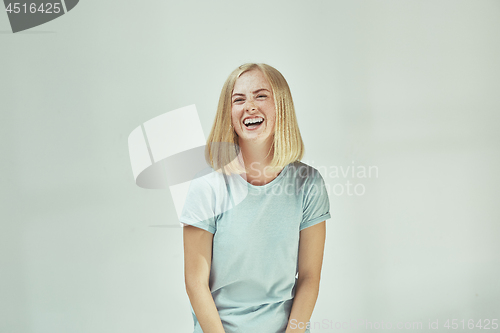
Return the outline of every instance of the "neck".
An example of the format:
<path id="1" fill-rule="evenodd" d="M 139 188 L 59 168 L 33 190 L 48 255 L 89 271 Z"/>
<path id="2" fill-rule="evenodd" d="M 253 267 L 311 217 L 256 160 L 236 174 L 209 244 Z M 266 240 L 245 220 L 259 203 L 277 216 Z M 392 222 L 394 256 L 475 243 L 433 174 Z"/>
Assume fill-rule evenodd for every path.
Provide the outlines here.
<path id="1" fill-rule="evenodd" d="M 245 167 L 249 169 L 249 175 L 258 174 L 262 174 L 265 168 L 269 166 L 273 158 L 274 153 L 274 149 L 271 149 L 272 145 L 272 140 L 267 140 L 264 142 L 259 143 L 251 142 L 239 142 L 240 149 L 244 160 Z"/>

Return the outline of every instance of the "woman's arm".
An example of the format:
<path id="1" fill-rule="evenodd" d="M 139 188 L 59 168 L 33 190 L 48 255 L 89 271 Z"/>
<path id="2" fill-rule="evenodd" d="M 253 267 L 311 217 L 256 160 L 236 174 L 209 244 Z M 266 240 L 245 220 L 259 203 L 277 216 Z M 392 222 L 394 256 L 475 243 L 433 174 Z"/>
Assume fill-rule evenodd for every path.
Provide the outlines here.
<path id="1" fill-rule="evenodd" d="M 209 288 L 209 278 L 211 266 L 212 246 L 213 234 L 200 228 L 188 225 L 183 227 L 184 253 L 184 269 L 186 290 L 197 319 L 204 333 L 224 333 L 224 331 L 222 323 Z"/>
<path id="2" fill-rule="evenodd" d="M 324 221 L 304 229 L 300 232 L 299 249 L 298 276 L 296 291 L 286 331 L 286 333 L 301 333 L 305 332 L 307 323 L 310 319 L 318 296 L 326 233 L 326 223 Z"/>

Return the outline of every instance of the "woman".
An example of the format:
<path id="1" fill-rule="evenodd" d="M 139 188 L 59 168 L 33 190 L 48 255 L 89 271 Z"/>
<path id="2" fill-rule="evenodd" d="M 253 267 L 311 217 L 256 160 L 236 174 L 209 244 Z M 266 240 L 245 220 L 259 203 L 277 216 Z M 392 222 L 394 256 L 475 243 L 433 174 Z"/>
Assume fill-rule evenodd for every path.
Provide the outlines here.
<path id="1" fill-rule="evenodd" d="M 304 148 L 297 122 L 290 90 L 283 75 L 267 64 L 244 64 L 236 69 L 227 79 L 222 90 L 215 120 L 207 144 L 206 157 L 213 173 L 192 180 L 180 220 L 183 224 L 185 279 L 186 290 L 190 300 L 195 326 L 194 332 L 215 333 L 240 332 L 244 333 L 309 332 L 307 324 L 312 314 L 318 294 L 325 239 L 325 220 L 330 218 L 329 202 L 322 177 L 316 169 L 301 162 Z"/>

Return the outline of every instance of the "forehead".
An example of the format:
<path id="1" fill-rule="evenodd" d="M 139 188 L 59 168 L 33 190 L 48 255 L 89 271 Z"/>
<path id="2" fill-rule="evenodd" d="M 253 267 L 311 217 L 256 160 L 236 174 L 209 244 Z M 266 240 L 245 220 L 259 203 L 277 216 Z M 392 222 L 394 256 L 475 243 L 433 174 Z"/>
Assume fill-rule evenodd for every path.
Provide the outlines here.
<path id="1" fill-rule="evenodd" d="M 244 73 L 236 80 L 233 91 L 236 93 L 240 92 L 253 91 L 264 88 L 272 92 L 272 89 L 270 84 L 266 78 L 263 72 L 257 69 L 252 70 Z"/>

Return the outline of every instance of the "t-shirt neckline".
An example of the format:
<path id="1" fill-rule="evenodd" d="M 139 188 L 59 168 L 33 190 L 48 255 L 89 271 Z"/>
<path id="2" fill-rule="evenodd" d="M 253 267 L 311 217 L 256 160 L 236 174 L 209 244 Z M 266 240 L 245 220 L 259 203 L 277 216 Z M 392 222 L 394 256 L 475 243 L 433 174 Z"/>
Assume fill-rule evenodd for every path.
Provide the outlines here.
<path id="1" fill-rule="evenodd" d="M 249 187 L 248 188 L 256 190 L 267 189 L 275 185 L 280 182 L 282 178 L 284 178 L 286 172 L 288 171 L 290 164 L 287 164 L 281 171 L 275 179 L 268 183 L 263 185 L 254 185 L 246 181 L 240 174 L 236 175 L 240 182 L 247 185 Z"/>

